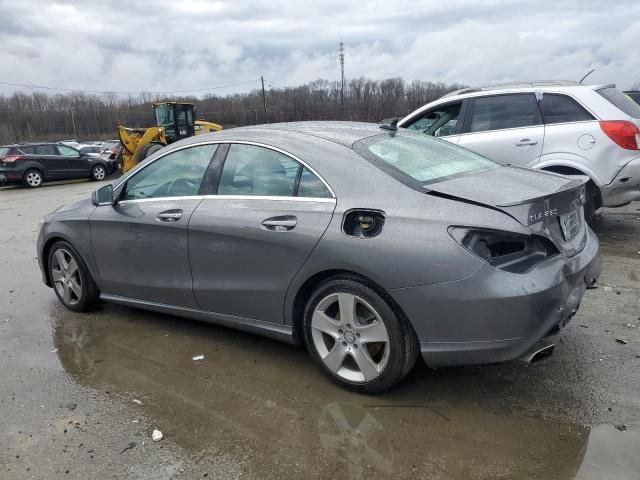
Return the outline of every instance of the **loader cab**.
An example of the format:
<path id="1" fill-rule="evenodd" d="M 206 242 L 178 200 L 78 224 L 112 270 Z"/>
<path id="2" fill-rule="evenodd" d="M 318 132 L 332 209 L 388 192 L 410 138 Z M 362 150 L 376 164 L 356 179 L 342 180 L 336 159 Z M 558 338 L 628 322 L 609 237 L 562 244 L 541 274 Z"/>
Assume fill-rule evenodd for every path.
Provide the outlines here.
<path id="1" fill-rule="evenodd" d="M 181 139 L 193 136 L 195 133 L 194 121 L 195 117 L 194 112 L 194 105 L 189 103 L 165 102 L 163 103 L 157 103 L 153 104 L 156 121 L 157 126 L 165 129 L 165 133 L 168 143 L 172 143 Z"/>

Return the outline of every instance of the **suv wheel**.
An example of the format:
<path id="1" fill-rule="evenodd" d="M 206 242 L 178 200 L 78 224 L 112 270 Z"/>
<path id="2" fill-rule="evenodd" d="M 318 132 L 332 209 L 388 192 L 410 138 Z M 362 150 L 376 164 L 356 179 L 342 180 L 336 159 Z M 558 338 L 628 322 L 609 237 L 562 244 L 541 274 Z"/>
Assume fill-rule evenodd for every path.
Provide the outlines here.
<path id="1" fill-rule="evenodd" d="M 60 241 L 54 244 L 50 250 L 48 260 L 49 275 L 54 290 L 59 300 L 67 309 L 77 312 L 83 312 L 91 310 L 98 304 L 99 296 L 98 290 L 83 260 L 73 247 L 68 242 Z"/>
<path id="2" fill-rule="evenodd" d="M 26 171 L 23 177 L 23 184 L 28 187 L 33 188 L 40 187 L 43 181 L 42 173 L 36 169 L 30 169 Z"/>
<path id="3" fill-rule="evenodd" d="M 91 179 L 95 181 L 99 181 L 104 179 L 106 176 L 106 170 L 104 166 L 100 165 L 96 165 L 92 168 L 91 173 Z"/>
<path id="4" fill-rule="evenodd" d="M 363 393 L 376 393 L 387 389 L 399 381 L 411 370 L 417 358 L 418 342 L 410 325 L 392 310 L 386 301 L 373 290 L 355 278 L 341 277 L 328 280 L 319 286 L 308 301 L 303 322 L 304 337 L 308 350 L 324 372 L 338 385 Z"/>

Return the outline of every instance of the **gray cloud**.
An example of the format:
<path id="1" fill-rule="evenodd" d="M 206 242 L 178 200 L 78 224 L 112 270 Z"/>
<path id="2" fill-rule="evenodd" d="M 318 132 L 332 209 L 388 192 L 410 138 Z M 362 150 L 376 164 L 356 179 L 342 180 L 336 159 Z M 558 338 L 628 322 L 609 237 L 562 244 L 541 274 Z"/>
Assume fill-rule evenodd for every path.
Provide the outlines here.
<path id="1" fill-rule="evenodd" d="M 407 80 L 418 79 L 472 84 L 522 79 L 545 78 L 577 79 L 594 66 L 597 70 L 590 78 L 590 82 L 615 83 L 624 88 L 640 80 L 640 55 L 636 54 L 640 39 L 640 2 L 621 0 L 611 4 L 599 1 L 498 1 L 476 2 L 465 0 L 453 2 L 429 1 L 310 2 L 285 0 L 228 2 L 218 1 L 112 1 L 107 4 L 99 1 L 44 3 L 33 0 L 14 2 L 0 0 L 0 81 L 90 90 L 131 91 L 163 91 L 193 89 L 238 83 L 258 78 L 262 74 L 273 85 L 297 85 L 317 78 L 338 79 L 337 43 L 346 42 L 346 76 L 378 78 L 401 76 Z M 215 91 L 222 94 L 255 88 L 258 83 Z M 0 85 L 0 93 L 10 93 L 15 88 Z"/>

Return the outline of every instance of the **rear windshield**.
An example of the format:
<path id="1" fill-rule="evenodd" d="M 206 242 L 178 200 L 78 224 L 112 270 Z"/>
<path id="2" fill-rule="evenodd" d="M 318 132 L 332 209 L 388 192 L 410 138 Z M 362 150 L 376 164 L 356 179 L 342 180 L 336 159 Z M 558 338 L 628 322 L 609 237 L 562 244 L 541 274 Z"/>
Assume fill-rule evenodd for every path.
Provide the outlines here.
<path id="1" fill-rule="evenodd" d="M 3 158 L 9 155 L 11 151 L 11 148 L 9 147 L 0 147 L 0 158 Z"/>
<path id="2" fill-rule="evenodd" d="M 608 87 L 597 90 L 597 92 L 625 113 L 633 118 L 640 119 L 640 106 L 632 100 L 625 94 L 613 87 Z"/>
<path id="3" fill-rule="evenodd" d="M 366 138 L 355 143 L 353 148 L 360 155 L 395 178 L 410 186 L 415 187 L 444 180 L 453 177 L 476 173 L 499 167 L 499 164 L 473 152 L 445 141 L 428 136 L 398 132 L 394 134 L 384 134 Z"/>

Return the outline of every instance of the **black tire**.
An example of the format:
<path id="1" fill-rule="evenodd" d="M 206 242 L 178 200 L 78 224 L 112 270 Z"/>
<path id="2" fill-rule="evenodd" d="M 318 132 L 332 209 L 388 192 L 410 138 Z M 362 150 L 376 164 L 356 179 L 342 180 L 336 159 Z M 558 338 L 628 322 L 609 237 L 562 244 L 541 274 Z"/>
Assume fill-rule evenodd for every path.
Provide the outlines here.
<path id="1" fill-rule="evenodd" d="M 23 176 L 23 183 L 25 187 L 32 188 L 37 188 L 41 186 L 44 180 L 42 172 L 37 169 L 33 168 L 27 170 Z"/>
<path id="2" fill-rule="evenodd" d="M 388 389 L 403 379 L 415 365 L 419 351 L 418 340 L 411 326 L 401 313 L 394 310 L 387 301 L 362 279 L 354 276 L 339 276 L 325 281 L 318 286 L 308 300 L 304 313 L 303 324 L 303 335 L 306 346 L 312 357 L 326 375 L 339 386 L 361 393 L 372 394 L 381 392 Z M 336 293 L 345 293 L 359 298 L 373 308 L 385 327 L 389 342 L 384 344 L 383 351 L 388 348 L 388 355 L 384 366 L 373 380 L 355 380 L 346 378 L 328 367 L 316 347 L 318 335 L 316 327 L 316 341 L 313 335 L 312 318 L 319 305 L 326 302 Z M 357 368 L 355 357 L 348 352 L 339 371 L 349 372 L 347 363 L 351 362 Z M 343 345 L 356 348 L 355 353 L 359 346 L 336 340 L 327 350 L 331 349 L 339 343 Z M 373 346 L 380 349 L 379 344 L 360 344 L 360 350 Z M 347 340 L 347 331 L 339 340 Z M 367 350 L 368 357 L 373 358 L 371 351 Z"/>
<path id="3" fill-rule="evenodd" d="M 105 179 L 107 175 L 107 169 L 104 165 L 100 164 L 99 164 L 92 166 L 90 177 L 92 181 L 100 181 Z"/>
<path id="4" fill-rule="evenodd" d="M 156 143 L 149 143 L 146 145 L 144 145 L 140 153 L 139 157 L 139 161 L 141 161 L 152 155 L 163 148 L 164 148 L 164 145 Z"/>
<path id="5" fill-rule="evenodd" d="M 99 291 L 86 266 L 85 262 L 72 245 L 65 241 L 57 241 L 50 249 L 47 261 L 48 272 L 54 292 L 62 304 L 68 309 L 75 312 L 86 312 L 95 309 L 99 304 Z M 69 275 L 64 272 L 58 255 L 63 255 L 71 266 L 71 262 L 67 259 L 72 258 L 75 262 L 77 270 L 72 272 L 69 268 Z M 80 286 L 80 294 L 75 293 L 74 289 L 69 284 L 65 289 L 64 282 L 71 281 Z M 69 297 L 65 297 L 66 290 L 70 292 Z"/>
<path id="6" fill-rule="evenodd" d="M 588 224 L 593 225 L 595 218 L 595 212 L 602 206 L 601 195 L 599 189 L 591 179 L 586 185 L 585 190 L 585 195 L 586 197 L 584 207 L 584 212 L 585 220 Z"/>

